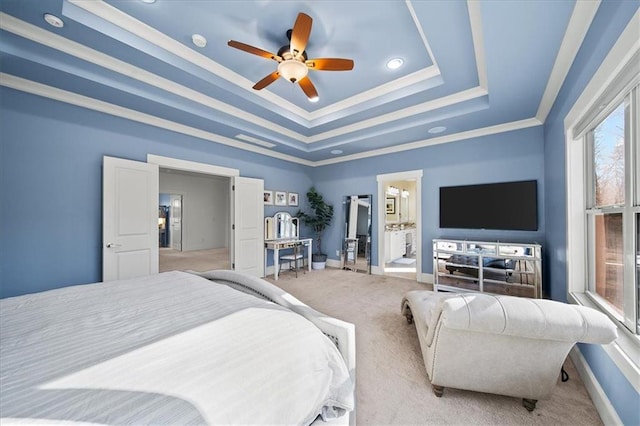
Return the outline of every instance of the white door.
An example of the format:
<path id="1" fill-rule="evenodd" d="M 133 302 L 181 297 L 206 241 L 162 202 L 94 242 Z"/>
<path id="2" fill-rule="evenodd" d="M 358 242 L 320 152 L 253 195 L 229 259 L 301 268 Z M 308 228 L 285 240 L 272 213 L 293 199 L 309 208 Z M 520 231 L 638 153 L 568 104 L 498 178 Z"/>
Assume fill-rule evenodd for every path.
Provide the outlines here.
<path id="1" fill-rule="evenodd" d="M 170 196 L 170 237 L 172 250 L 182 251 L 182 209 L 183 199 L 182 195 L 172 194 Z"/>
<path id="2" fill-rule="evenodd" d="M 232 262 L 234 270 L 254 276 L 264 277 L 264 221 L 263 217 L 264 207 L 263 194 L 264 184 L 263 180 L 243 177 L 233 177 L 232 182 L 232 216 L 233 220 L 232 229 L 233 236 L 232 241 Z"/>
<path id="3" fill-rule="evenodd" d="M 103 281 L 108 281 L 148 275 L 158 272 L 159 247 L 158 228 L 158 201 L 159 185 L 157 165 L 109 157 L 104 156 L 103 161 Z"/>

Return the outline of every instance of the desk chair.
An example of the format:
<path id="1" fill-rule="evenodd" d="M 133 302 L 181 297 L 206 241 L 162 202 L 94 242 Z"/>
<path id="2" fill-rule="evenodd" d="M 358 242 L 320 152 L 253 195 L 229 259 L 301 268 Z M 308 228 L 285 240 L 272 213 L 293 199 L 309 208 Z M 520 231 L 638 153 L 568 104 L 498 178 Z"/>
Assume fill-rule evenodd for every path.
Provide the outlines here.
<path id="1" fill-rule="evenodd" d="M 289 271 L 295 271 L 296 277 L 297 278 L 300 265 L 302 266 L 303 273 L 306 273 L 304 266 L 305 266 L 304 245 L 301 243 L 297 243 L 292 246 L 293 253 L 280 256 L 279 261 L 280 271 L 284 262 L 289 262 Z"/>

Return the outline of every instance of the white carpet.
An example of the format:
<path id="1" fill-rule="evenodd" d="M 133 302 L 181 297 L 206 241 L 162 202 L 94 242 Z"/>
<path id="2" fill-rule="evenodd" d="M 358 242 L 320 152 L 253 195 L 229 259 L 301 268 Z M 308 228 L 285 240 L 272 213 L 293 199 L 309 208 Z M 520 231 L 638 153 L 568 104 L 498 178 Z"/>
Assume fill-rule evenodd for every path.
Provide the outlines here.
<path id="1" fill-rule="evenodd" d="M 442 398 L 436 398 L 428 381 L 414 325 L 408 325 L 400 311 L 401 299 L 405 292 L 416 289 L 431 289 L 430 285 L 392 277 L 384 277 L 328 268 L 323 271 L 312 271 L 297 276 L 289 272 L 282 273 L 276 284 L 319 311 L 355 324 L 356 329 L 357 409 L 357 423 L 361 425 L 423 425 L 432 424 L 445 425 L 598 425 L 602 423 L 572 363 L 568 360 L 564 365 L 571 378 L 566 383 L 559 382 L 550 400 L 540 400 L 534 412 L 529 412 L 520 404 L 522 399 L 454 389 L 446 389 Z"/>

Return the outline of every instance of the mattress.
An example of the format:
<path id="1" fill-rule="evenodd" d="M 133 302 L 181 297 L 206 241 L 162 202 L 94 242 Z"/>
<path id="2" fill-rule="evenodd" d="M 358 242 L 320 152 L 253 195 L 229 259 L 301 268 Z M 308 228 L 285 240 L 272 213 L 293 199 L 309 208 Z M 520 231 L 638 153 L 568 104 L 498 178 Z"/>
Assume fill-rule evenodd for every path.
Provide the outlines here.
<path id="1" fill-rule="evenodd" d="M 343 359 L 334 344 L 307 319 L 281 306 L 188 273 L 170 272 L 137 279 L 76 286 L 0 300 L 0 412 L 3 424 L 45 423 L 140 424 L 309 424 L 320 415 L 325 419 L 342 415 L 354 407 L 353 383 Z"/>

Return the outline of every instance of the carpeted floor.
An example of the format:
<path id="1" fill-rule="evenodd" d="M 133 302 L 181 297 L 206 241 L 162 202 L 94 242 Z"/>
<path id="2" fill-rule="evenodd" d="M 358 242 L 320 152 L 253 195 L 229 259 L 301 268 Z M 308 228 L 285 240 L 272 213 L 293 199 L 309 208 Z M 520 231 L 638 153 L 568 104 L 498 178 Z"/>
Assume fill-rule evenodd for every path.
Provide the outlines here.
<path id="1" fill-rule="evenodd" d="M 230 269 L 229 248 L 220 248 L 189 251 L 179 251 L 168 248 L 160 248 L 159 253 L 159 271 L 162 272 L 177 270 L 192 270 L 201 272 L 216 269 Z"/>
<path id="2" fill-rule="evenodd" d="M 269 280 L 319 311 L 355 324 L 356 328 L 357 410 L 357 423 L 361 425 L 424 425 L 429 424 L 470 425 L 598 425 L 602 423 L 572 363 L 568 360 L 564 365 L 571 379 L 564 383 L 559 381 L 551 399 L 539 401 L 535 410 L 531 413 L 521 406 L 521 399 L 446 388 L 442 399 L 434 396 L 427 378 L 414 325 L 409 325 L 400 314 L 400 304 L 404 292 L 415 289 L 431 289 L 430 285 L 392 277 L 384 277 L 328 268 L 323 271 L 310 271 L 297 277 L 291 272 L 283 272 L 278 281 Z"/>

